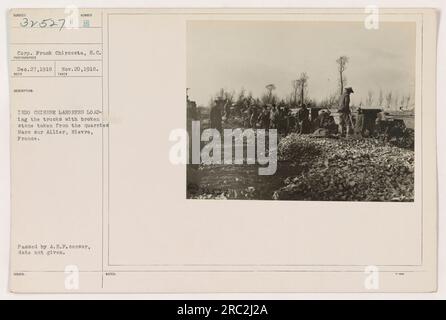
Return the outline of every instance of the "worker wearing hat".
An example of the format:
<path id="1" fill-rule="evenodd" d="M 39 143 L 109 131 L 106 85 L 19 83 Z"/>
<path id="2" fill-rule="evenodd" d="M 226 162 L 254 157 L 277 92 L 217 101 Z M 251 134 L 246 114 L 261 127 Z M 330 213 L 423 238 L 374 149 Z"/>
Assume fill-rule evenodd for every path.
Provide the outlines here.
<path id="1" fill-rule="evenodd" d="M 275 104 L 268 104 L 268 106 L 272 106 L 270 108 L 270 128 L 273 129 L 278 129 L 279 119 L 279 111 Z"/>
<path id="2" fill-rule="evenodd" d="M 260 123 L 260 128 L 263 129 L 269 130 L 270 122 L 270 110 L 268 109 L 268 105 L 264 105 L 263 108 L 263 110 L 260 114 L 258 118 L 258 122 Z"/>
<path id="3" fill-rule="evenodd" d="M 354 92 L 352 88 L 350 87 L 346 87 L 343 94 L 341 95 L 339 103 L 340 123 L 341 135 L 347 137 L 353 126 L 351 115 L 350 104 L 350 94 Z"/>

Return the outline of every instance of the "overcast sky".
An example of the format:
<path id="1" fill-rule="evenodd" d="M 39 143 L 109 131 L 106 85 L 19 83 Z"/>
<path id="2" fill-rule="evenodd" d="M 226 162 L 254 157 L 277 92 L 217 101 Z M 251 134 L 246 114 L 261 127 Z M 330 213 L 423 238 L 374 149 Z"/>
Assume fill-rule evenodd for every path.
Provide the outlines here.
<path id="1" fill-rule="evenodd" d="M 379 30 L 367 30 L 361 22 L 287 22 L 257 21 L 192 21 L 188 23 L 187 40 L 187 82 L 190 98 L 197 101 L 199 105 L 207 105 L 211 97 L 221 88 L 239 91 L 242 87 L 252 92 L 255 97 L 260 96 L 265 90 L 266 85 L 272 83 L 276 85 L 276 95 L 284 98 L 292 92 L 291 81 L 304 71 L 309 75 L 308 91 L 309 97 L 318 101 L 339 90 L 336 59 L 343 54 L 350 58 L 345 72 L 349 86 L 352 86 L 355 92 L 352 96 L 352 103 L 357 104 L 365 99 L 369 90 L 374 91 L 376 100 L 380 89 L 386 92 L 391 91 L 399 96 L 411 94 L 413 100 L 415 84 L 415 56 L 416 36 L 415 23 L 389 22 L 381 22 Z"/>

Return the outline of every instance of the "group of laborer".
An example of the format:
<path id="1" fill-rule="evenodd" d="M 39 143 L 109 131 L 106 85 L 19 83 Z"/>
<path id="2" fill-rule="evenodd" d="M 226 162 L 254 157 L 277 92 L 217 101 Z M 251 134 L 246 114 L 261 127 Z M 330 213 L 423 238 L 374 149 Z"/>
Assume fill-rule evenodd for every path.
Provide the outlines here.
<path id="1" fill-rule="evenodd" d="M 277 129 L 280 134 L 286 134 L 290 132 L 307 133 L 311 132 L 310 112 L 308 108 L 305 104 L 301 105 L 296 114 L 293 114 L 288 106 L 282 103 L 276 104 L 273 103 L 264 105 L 261 109 L 255 105 L 250 105 L 245 112 L 245 126 L 252 128 L 271 129 Z"/>
<path id="2" fill-rule="evenodd" d="M 301 104 L 295 113 L 292 112 L 289 106 L 282 102 L 277 104 L 273 103 L 268 103 L 261 107 L 253 103 L 245 107 L 243 111 L 244 127 L 266 129 L 277 129 L 280 134 L 287 134 L 291 132 L 296 132 L 302 134 L 306 134 L 311 133 L 318 129 L 322 129 L 329 133 L 338 133 L 340 128 L 341 135 L 346 135 L 353 126 L 350 107 L 350 94 L 354 92 L 351 87 L 346 87 L 340 99 L 339 111 L 340 119 L 339 126 L 335 121 L 329 110 L 325 109 L 320 110 L 316 118 L 310 117 L 310 111 L 306 104 Z M 221 98 L 217 98 L 214 105 L 211 107 L 210 116 L 210 127 L 221 130 L 222 126 L 222 121 L 229 119 L 231 110 L 225 99 Z"/>

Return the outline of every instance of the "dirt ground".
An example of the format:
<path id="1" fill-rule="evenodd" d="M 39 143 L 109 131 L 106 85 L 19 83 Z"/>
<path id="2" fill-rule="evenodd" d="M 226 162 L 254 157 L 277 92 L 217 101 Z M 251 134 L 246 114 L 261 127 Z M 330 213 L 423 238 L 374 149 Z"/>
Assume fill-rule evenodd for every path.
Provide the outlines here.
<path id="1" fill-rule="evenodd" d="M 279 161 L 277 165 L 277 170 L 275 174 L 271 176 L 267 175 L 259 175 L 258 172 L 259 165 L 200 165 L 194 169 L 191 165 L 188 169 L 190 175 L 195 175 L 195 181 L 198 181 L 197 186 L 189 185 L 188 194 L 188 198 L 205 199 L 239 199 L 262 200 L 272 200 L 274 191 L 284 186 L 284 179 L 289 176 L 298 175 L 300 170 L 289 162 L 283 161 Z"/>
<path id="2" fill-rule="evenodd" d="M 246 140 L 243 148 L 245 155 L 245 164 L 217 164 L 209 165 L 201 164 L 187 165 L 187 199 L 238 199 L 261 200 L 307 200 L 330 201 L 413 201 L 414 169 L 414 151 L 398 147 L 373 138 L 360 139 L 320 138 L 294 134 L 279 137 L 277 171 L 272 175 L 259 175 L 259 164 L 246 164 Z M 224 128 L 234 128 L 236 124 L 228 123 Z M 232 146 L 234 156 L 236 146 Z M 222 146 L 222 156 L 225 151 Z"/>

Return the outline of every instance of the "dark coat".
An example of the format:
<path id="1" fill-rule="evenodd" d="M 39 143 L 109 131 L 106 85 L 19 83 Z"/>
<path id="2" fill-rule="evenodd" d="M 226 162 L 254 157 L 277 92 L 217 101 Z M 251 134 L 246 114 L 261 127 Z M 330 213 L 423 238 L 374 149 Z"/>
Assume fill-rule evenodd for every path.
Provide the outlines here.
<path id="1" fill-rule="evenodd" d="M 349 93 L 343 93 L 340 98 L 339 105 L 339 112 L 348 114 L 351 112 L 350 109 L 350 97 Z"/>
<path id="2" fill-rule="evenodd" d="M 299 122 L 305 121 L 309 121 L 309 110 L 306 108 L 300 108 L 297 113 L 297 117 Z"/>
<path id="3" fill-rule="evenodd" d="M 265 110 L 261 112 L 258 118 L 258 120 L 260 123 L 261 128 L 266 129 L 270 128 L 269 127 L 270 121 L 270 112 Z"/>
<path id="4" fill-rule="evenodd" d="M 221 107 L 217 105 L 215 105 L 211 107 L 210 114 L 210 127 L 219 130 L 221 130 L 222 126 L 222 114 Z"/>

